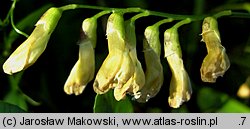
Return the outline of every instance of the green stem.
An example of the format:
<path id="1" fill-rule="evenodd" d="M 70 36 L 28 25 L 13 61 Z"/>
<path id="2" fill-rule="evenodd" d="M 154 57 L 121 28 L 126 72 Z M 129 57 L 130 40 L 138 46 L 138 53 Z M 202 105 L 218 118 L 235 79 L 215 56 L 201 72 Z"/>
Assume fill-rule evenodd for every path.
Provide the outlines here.
<path id="1" fill-rule="evenodd" d="M 82 8 L 85 9 L 89 9 L 102 10 L 107 11 L 103 14 L 107 14 L 107 12 L 114 12 L 131 13 L 140 13 L 147 12 L 149 17 L 149 15 L 153 16 L 157 16 L 165 18 L 173 18 L 175 20 L 183 20 L 187 18 L 190 18 L 191 21 L 195 21 L 202 20 L 206 17 L 211 15 L 182 15 L 166 13 L 154 11 L 152 11 L 140 8 L 113 8 L 97 6 L 86 5 L 70 4 L 71 5 L 66 5 L 59 8 L 63 10 L 64 11 L 69 10 Z M 219 15 L 223 16 L 233 14 L 232 11 L 230 14 L 229 12 L 231 11 L 222 11 L 215 15 L 221 16 Z M 250 18 L 250 15 L 245 13 L 241 13 L 242 16 L 244 14 L 246 18 Z M 223 14 L 224 13 L 226 14 Z"/>
<path id="2" fill-rule="evenodd" d="M 14 16 L 13 12 L 14 14 L 15 3 L 16 5 L 16 0 L 14 0 L 11 7 L 10 12 L 10 16 L 11 24 L 14 29 L 17 33 L 22 35 L 26 37 L 26 39 L 29 35 L 21 31 L 15 26 L 14 21 L 13 14 Z"/>
<path id="3" fill-rule="evenodd" d="M 153 25 L 151 26 L 154 26 L 158 28 L 160 25 L 174 21 L 173 20 L 173 18 L 167 18 L 169 19 L 164 19 L 159 21 Z"/>
<path id="4" fill-rule="evenodd" d="M 108 10 L 103 10 L 105 11 L 101 11 L 101 12 L 96 14 L 96 15 L 93 16 L 93 18 L 97 19 L 102 16 L 108 14 L 112 12 Z"/>
<path id="5" fill-rule="evenodd" d="M 227 11 L 222 11 L 217 13 L 214 15 L 212 15 L 216 18 L 220 18 L 219 17 L 232 15 L 232 11 L 230 10 L 225 10 Z"/>
<path id="6" fill-rule="evenodd" d="M 178 29 L 179 27 L 185 24 L 187 24 L 191 22 L 192 20 L 189 18 L 187 18 L 175 24 L 172 28 Z"/>
<path id="7" fill-rule="evenodd" d="M 135 20 L 140 19 L 138 18 L 149 16 L 149 12 L 147 11 L 140 13 L 134 16 L 130 19 L 131 23 L 133 23 L 134 25 Z"/>
<path id="8" fill-rule="evenodd" d="M 227 10 L 245 10 L 249 12 L 250 12 L 250 3 L 248 2 L 245 3 L 234 4 L 230 4 L 224 5 L 218 7 L 213 10 L 213 11 L 217 11 L 218 13 L 218 11 Z"/>
<path id="9" fill-rule="evenodd" d="M 149 16 L 149 15 L 153 16 L 157 16 L 165 18 L 171 18 L 175 20 L 183 20 L 188 18 L 192 21 L 196 21 L 201 20 L 210 15 L 181 15 L 175 14 L 165 13 L 154 11 L 138 8 L 113 8 L 97 6 L 86 5 L 71 4 L 60 7 L 60 9 L 63 11 L 77 9 L 83 8 L 86 9 L 90 9 L 103 10 L 103 11 L 95 15 L 94 17 L 98 18 L 104 15 L 112 12 L 131 13 L 143 13 L 139 15 L 137 19 L 135 16 L 134 20 L 138 19 L 139 17 L 143 17 L 140 15 Z M 229 10 L 230 11 L 222 11 L 214 15 L 217 18 L 223 16 L 234 15 L 232 16 L 237 17 L 250 18 L 250 15 L 245 13 L 234 13 Z M 16 0 L 14 0 L 12 6 L 10 10 L 10 16 L 11 24 L 14 29 L 17 33 L 22 35 L 26 37 L 28 37 L 29 36 L 25 33 L 21 31 L 15 26 L 14 21 L 13 14 L 16 2 Z M 8 13 L 7 17 L 9 15 Z"/>
<path id="10" fill-rule="evenodd" d="M 232 12 L 232 15 L 229 17 L 242 18 L 250 18 L 250 14 L 248 13 Z"/>
<path id="11" fill-rule="evenodd" d="M 71 10 L 81 8 L 89 9 L 102 10 L 112 10 L 112 8 L 106 7 L 96 6 L 84 5 L 72 4 L 68 4 L 70 5 L 66 5 L 59 8 L 63 10 L 61 11 Z"/>

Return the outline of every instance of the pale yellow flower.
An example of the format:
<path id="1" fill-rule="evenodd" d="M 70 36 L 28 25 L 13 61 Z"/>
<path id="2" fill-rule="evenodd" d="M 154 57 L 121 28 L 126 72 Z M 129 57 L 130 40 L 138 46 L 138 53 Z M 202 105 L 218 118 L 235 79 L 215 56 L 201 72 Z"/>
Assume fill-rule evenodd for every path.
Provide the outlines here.
<path id="1" fill-rule="evenodd" d="M 94 78 L 95 66 L 94 50 L 91 42 L 88 39 L 88 41 L 80 43 L 79 46 L 79 58 L 78 60 L 71 71 L 69 76 L 64 86 L 64 91 L 68 94 L 73 94 L 78 95 L 82 93 L 88 83 Z"/>
<path id="2" fill-rule="evenodd" d="M 95 70 L 95 60 L 94 47 L 92 46 L 96 45 L 96 35 L 97 19 L 93 18 L 88 18 L 84 20 L 82 24 L 83 33 L 82 38 L 79 45 L 79 58 L 78 60 L 71 71 L 69 76 L 64 86 L 64 91 L 68 94 L 73 94 L 78 95 L 82 93 L 88 83 L 94 78 Z"/>
<path id="3" fill-rule="evenodd" d="M 36 24 L 36 26 L 34 30 L 31 35 L 27 38 L 27 40 L 22 43 L 10 56 L 3 65 L 3 68 L 4 72 L 11 75 L 11 74 L 19 72 L 27 68 L 36 62 L 36 61 L 44 51 L 46 47 L 50 37 L 56 26 L 61 16 L 62 12 L 60 9 L 56 8 L 53 7 L 46 11 Z"/>
<path id="4" fill-rule="evenodd" d="M 143 44 L 144 48 L 144 54 L 146 66 L 146 70 L 145 74 L 146 80 L 144 87 L 141 90 L 141 96 L 136 100 L 139 102 L 146 102 L 151 98 L 157 95 L 157 94 L 160 90 L 163 84 L 164 79 L 163 72 L 163 68 L 160 59 L 161 50 L 161 46 L 159 36 L 159 32 L 158 27 L 150 26 L 146 28 L 144 34 L 146 39 Z"/>
<path id="5" fill-rule="evenodd" d="M 129 55 L 129 50 L 125 43 L 125 39 L 124 20 L 122 14 L 118 13 L 113 13 L 109 16 L 107 26 L 107 32 L 108 45 L 109 53 L 107 57 L 104 61 L 96 76 L 96 78 L 93 85 L 95 92 L 99 94 L 103 94 L 107 92 L 109 89 L 117 87 L 120 88 L 127 82 L 134 72 L 134 69 L 132 61 L 130 56 Z"/>
<path id="6" fill-rule="evenodd" d="M 183 61 L 182 58 L 181 50 L 178 37 L 178 33 L 176 28 L 170 28 L 164 32 L 164 46 L 165 56 L 167 59 L 169 65 L 172 72 L 172 76 L 170 84 L 170 95 L 168 99 L 169 105 L 174 108 L 179 108 L 182 103 L 189 100 L 191 98 L 192 90 L 190 80 L 188 75 L 184 67 Z"/>
<path id="7" fill-rule="evenodd" d="M 125 30 L 126 34 L 125 36 L 126 48 L 128 49 L 129 53 L 129 55 L 132 61 L 130 67 L 128 67 L 130 70 L 130 75 L 127 75 L 127 77 L 131 77 L 129 79 L 123 86 L 114 88 L 114 95 L 116 99 L 118 101 L 125 98 L 127 93 L 131 95 L 136 99 L 137 99 L 141 96 L 141 92 L 140 91 L 144 85 L 145 83 L 145 77 L 144 72 L 142 68 L 141 64 L 137 57 L 136 46 L 136 36 L 134 23 L 128 20 L 128 21 L 125 22 Z"/>
<path id="8" fill-rule="evenodd" d="M 203 60 L 201 68 L 200 67 L 201 77 L 202 81 L 207 82 L 212 82 L 210 83 L 216 82 L 216 80 L 219 76 L 223 76 L 225 72 L 229 69 L 230 65 L 230 62 L 225 49 L 221 44 L 220 34 L 219 34 L 217 22 L 215 18 L 211 17 L 208 17 L 204 19 L 202 27 L 202 41 L 204 41 L 205 42 L 208 54 L 207 55 Z"/>

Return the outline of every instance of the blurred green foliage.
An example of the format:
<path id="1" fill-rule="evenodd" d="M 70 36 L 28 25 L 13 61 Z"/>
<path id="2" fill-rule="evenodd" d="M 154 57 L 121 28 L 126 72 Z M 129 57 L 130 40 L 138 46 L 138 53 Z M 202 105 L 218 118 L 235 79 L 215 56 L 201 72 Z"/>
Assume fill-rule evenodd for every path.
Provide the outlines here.
<path id="1" fill-rule="evenodd" d="M 0 112 L 21 112 L 24 110 L 30 112 L 250 112 L 250 99 L 241 99 L 236 94 L 240 86 L 250 74 L 250 55 L 249 51 L 250 43 L 250 27 L 249 18 L 223 17 L 218 20 L 222 43 L 225 47 L 229 56 L 231 62 L 231 66 L 224 76 L 219 78 L 216 83 L 212 84 L 202 82 L 200 78 L 200 68 L 202 61 L 206 54 L 205 44 L 200 42 L 201 38 L 201 20 L 184 26 L 179 29 L 179 36 L 182 49 L 184 64 L 190 77 L 193 89 L 193 94 L 190 101 L 181 106 L 179 109 L 171 109 L 168 105 L 169 88 L 171 73 L 165 59 L 162 56 L 162 62 L 164 69 L 164 83 L 158 95 L 144 104 L 138 103 L 134 101 L 129 97 L 120 102 L 116 102 L 112 95 L 112 90 L 104 95 L 96 95 L 93 90 L 91 82 L 80 96 L 69 96 L 64 93 L 63 86 L 72 67 L 77 60 L 78 50 L 77 43 L 80 37 L 81 24 L 84 19 L 92 16 L 98 12 L 97 10 L 83 9 L 78 9 L 65 12 L 52 35 L 46 50 L 34 65 L 22 73 L 12 76 L 6 75 L 1 68 L 0 77 Z M 195 0 L 191 1 L 183 0 L 167 0 L 163 1 L 143 0 L 45 0 L 41 1 L 19 0 L 16 5 L 14 13 L 14 20 L 17 28 L 29 34 L 34 30 L 34 25 L 39 18 L 49 7 L 53 6 L 57 7 L 72 3 L 113 7 L 139 7 L 155 11 L 179 14 L 193 14 L 197 15 L 210 13 L 225 6 L 248 2 L 247 0 Z M 13 30 L 9 21 L 5 19 L 12 4 L 11 0 L 0 1 L 0 64 L 2 65 L 10 53 L 14 51 L 26 38 L 20 35 Z M 105 24 L 108 17 L 102 17 L 98 22 L 98 35 L 96 51 L 96 73 L 107 54 L 107 43 L 105 35 Z M 142 39 L 145 28 L 160 20 L 160 18 L 151 16 L 137 20 L 136 24 L 138 56 L 143 65 Z M 163 32 L 173 25 L 167 24 L 160 28 L 161 39 L 163 42 Z M 130 15 L 125 15 L 125 19 L 130 17 Z M 244 10 L 238 10 L 241 12 L 247 12 Z M 165 5 L 163 9 L 162 5 Z"/>
<path id="2" fill-rule="evenodd" d="M 125 98 L 124 100 L 118 101 L 114 98 L 113 93 L 113 91 L 112 90 L 107 93 L 102 95 L 96 95 L 94 107 L 93 109 L 95 113 L 126 113 L 133 112 L 133 107 L 129 99 L 130 98 Z"/>

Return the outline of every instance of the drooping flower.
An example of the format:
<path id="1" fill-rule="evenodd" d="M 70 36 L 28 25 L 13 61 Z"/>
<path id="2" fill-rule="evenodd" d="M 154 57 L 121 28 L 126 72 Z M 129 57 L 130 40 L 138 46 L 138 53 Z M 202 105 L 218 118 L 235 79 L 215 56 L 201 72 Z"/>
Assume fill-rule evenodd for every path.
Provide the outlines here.
<path id="1" fill-rule="evenodd" d="M 88 83 L 94 78 L 95 68 L 95 62 L 94 45 L 96 45 L 96 35 L 97 19 L 93 18 L 88 18 L 84 20 L 82 24 L 83 33 L 79 45 L 79 58 L 78 60 L 72 69 L 68 78 L 64 86 L 64 91 L 68 94 L 73 94 L 78 95 L 82 93 Z"/>
<path id="2" fill-rule="evenodd" d="M 125 40 L 127 47 L 129 50 L 129 55 L 131 58 L 133 65 L 132 67 L 134 67 L 134 72 L 127 82 L 121 87 L 115 87 L 114 91 L 114 95 L 116 99 L 116 100 L 120 100 L 124 98 L 125 98 L 127 93 L 131 94 L 135 99 L 137 99 L 141 96 L 141 92 L 140 91 L 144 85 L 145 83 L 145 77 L 144 72 L 142 68 L 141 64 L 137 57 L 136 46 L 136 36 L 134 22 L 129 20 L 125 22 L 125 30 L 126 34 L 125 36 Z"/>
<path id="3" fill-rule="evenodd" d="M 146 39 L 143 44 L 144 48 L 144 54 L 146 66 L 146 70 L 145 75 L 146 81 L 144 86 L 141 90 L 141 96 L 136 100 L 139 102 L 146 102 L 151 98 L 155 96 L 160 90 L 164 80 L 163 72 L 163 68 L 160 59 L 161 49 L 161 45 L 160 43 L 158 26 L 150 26 L 145 29 L 145 33 L 144 34 Z"/>
<path id="4" fill-rule="evenodd" d="M 208 54 L 207 55 L 203 60 L 201 68 L 200 67 L 201 77 L 202 81 L 214 83 L 219 76 L 223 76 L 225 72 L 229 69 L 230 65 L 230 62 L 225 49 L 221 44 L 220 34 L 218 30 L 217 20 L 215 18 L 211 17 L 208 17 L 204 19 L 202 27 L 202 41 L 204 41 L 205 42 Z"/>
<path id="5" fill-rule="evenodd" d="M 164 46 L 165 56 L 167 59 L 169 65 L 172 72 L 172 76 L 170 84 L 170 95 L 168 99 L 169 105 L 174 108 L 178 108 L 184 102 L 189 100 L 191 96 L 192 92 L 192 90 L 190 80 L 188 75 L 184 67 L 181 50 L 179 42 L 177 28 L 173 27 L 169 29 L 167 29 L 164 33 Z"/>
<path id="6" fill-rule="evenodd" d="M 132 61 L 130 56 L 129 55 L 129 49 L 126 44 L 125 41 L 125 35 L 124 22 L 123 15 L 119 13 L 114 12 L 109 16 L 107 26 L 107 30 L 108 47 L 109 53 L 107 57 L 104 61 L 96 76 L 96 78 L 93 85 L 95 92 L 99 94 L 103 94 L 107 92 L 109 89 L 114 88 L 121 88 L 130 78 L 133 74 L 134 73 L 134 69 Z M 121 100 L 119 99 L 117 98 L 117 100 Z"/>
<path id="7" fill-rule="evenodd" d="M 52 7 L 43 14 L 43 15 L 36 24 L 35 26 L 36 26 L 31 35 L 13 52 L 3 65 L 3 69 L 5 73 L 12 75 L 14 73 L 20 72 L 21 71 L 27 68 L 36 62 L 36 61 L 44 51 L 46 47 L 50 37 L 56 26 L 62 14 L 62 10 L 61 9 Z"/>

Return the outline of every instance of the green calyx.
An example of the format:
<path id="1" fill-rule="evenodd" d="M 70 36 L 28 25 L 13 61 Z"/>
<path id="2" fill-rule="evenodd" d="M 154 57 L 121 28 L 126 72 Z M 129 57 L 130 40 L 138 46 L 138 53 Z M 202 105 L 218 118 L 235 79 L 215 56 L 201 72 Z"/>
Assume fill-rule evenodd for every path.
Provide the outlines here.
<path id="1" fill-rule="evenodd" d="M 96 35 L 97 23 L 97 19 L 93 17 L 90 18 L 88 18 L 83 21 L 82 26 L 83 31 L 85 36 L 87 36 L 87 37 L 91 42 L 93 46 L 94 49 L 96 46 L 97 35 L 96 37 L 97 33 Z"/>
<path id="2" fill-rule="evenodd" d="M 125 34 L 124 21 L 123 14 L 114 12 L 114 13 L 111 14 L 108 19 L 106 31 L 108 42 L 109 46 L 108 44 L 109 51 L 111 51 L 115 49 L 124 50 L 125 44 Z"/>
<path id="3" fill-rule="evenodd" d="M 36 25 L 43 24 L 44 26 L 45 31 L 47 31 L 52 32 L 55 28 L 56 27 L 59 20 L 62 14 L 62 10 L 59 8 L 51 7 L 50 9 L 46 11 L 36 24 Z"/>
<path id="4" fill-rule="evenodd" d="M 167 57 L 175 53 L 180 57 L 182 57 L 181 47 L 180 46 L 178 32 L 176 28 L 169 28 L 171 29 L 167 29 L 164 33 L 164 37 L 165 57 Z"/>

